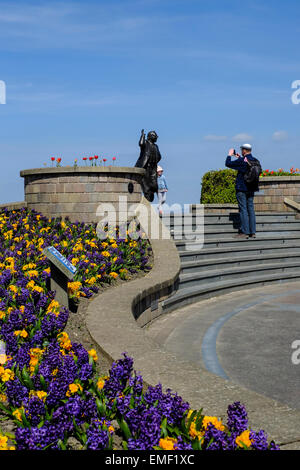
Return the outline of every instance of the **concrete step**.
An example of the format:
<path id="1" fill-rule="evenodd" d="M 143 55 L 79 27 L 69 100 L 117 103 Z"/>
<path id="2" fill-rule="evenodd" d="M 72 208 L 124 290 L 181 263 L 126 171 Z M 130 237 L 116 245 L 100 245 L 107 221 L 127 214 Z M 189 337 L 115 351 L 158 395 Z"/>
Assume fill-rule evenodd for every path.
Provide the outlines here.
<path id="1" fill-rule="evenodd" d="M 260 264 L 279 263 L 283 266 L 290 261 L 300 262 L 300 245 L 298 254 L 294 252 L 286 253 L 279 253 L 264 254 L 266 253 L 252 255 L 252 254 L 232 257 L 214 258 L 207 259 L 203 258 L 190 261 L 181 262 L 181 271 L 182 275 L 189 274 L 201 273 L 217 269 L 222 270 L 229 267 L 233 268 L 238 267 L 260 265 Z"/>
<path id="2" fill-rule="evenodd" d="M 281 243 L 272 245 L 264 244 L 245 244 L 239 247 L 236 247 L 234 251 L 229 250 L 225 247 L 213 248 L 205 248 L 197 250 L 181 251 L 179 253 L 182 265 L 184 262 L 201 261 L 208 261 L 211 259 L 226 258 L 227 260 L 239 258 L 242 256 L 256 256 L 277 254 L 276 255 L 296 254 L 300 253 L 300 240 L 299 243 Z"/>
<path id="3" fill-rule="evenodd" d="M 256 213 L 256 219 L 257 223 L 273 223 L 296 222 L 295 213 L 280 212 L 276 213 L 265 212 Z M 167 226 L 173 228 L 174 224 L 181 225 L 184 220 L 185 225 L 195 225 L 197 219 L 195 215 L 191 213 L 189 214 L 185 214 L 184 217 L 181 215 L 171 215 L 169 216 L 165 215 L 162 219 L 163 223 Z M 208 214 L 205 213 L 204 218 L 205 224 L 209 224 L 214 223 L 218 224 L 223 223 L 231 223 L 239 221 L 239 213 L 223 214 L 214 213 Z"/>
<path id="4" fill-rule="evenodd" d="M 265 274 L 269 276 L 275 274 L 282 274 L 283 276 L 287 273 L 299 271 L 299 277 L 300 275 L 300 261 L 287 260 L 284 263 L 280 262 L 271 262 L 263 264 L 259 263 L 250 266 L 248 265 L 223 267 L 215 267 L 215 269 L 208 270 L 204 272 L 195 272 L 183 274 L 180 275 L 179 290 L 190 288 L 204 284 L 214 283 L 231 279 L 250 278 Z"/>
<path id="5" fill-rule="evenodd" d="M 232 228 L 237 229 L 240 225 L 239 219 L 231 220 L 225 220 L 221 221 L 209 220 L 199 221 L 186 219 L 181 223 L 177 223 L 164 224 L 170 231 L 181 231 L 185 230 L 190 231 L 204 227 L 207 229 L 228 228 Z M 263 219 L 259 220 L 256 220 L 256 225 L 258 229 L 267 228 L 273 230 L 277 227 L 281 228 L 286 227 L 288 230 L 293 229 L 300 228 L 300 220 L 295 219 L 281 220 L 272 220 L 270 221 Z"/>
<path id="6" fill-rule="evenodd" d="M 202 227 L 203 226 L 208 229 L 215 229 L 219 227 L 226 228 L 236 228 L 240 226 L 239 219 L 236 222 L 228 220 L 219 222 L 215 221 L 205 220 L 204 224 L 196 224 L 196 221 L 184 221 L 184 223 L 177 225 L 173 225 L 165 226 L 170 230 L 176 231 L 184 229 L 189 230 L 194 230 L 198 227 Z M 256 225 L 261 228 L 265 227 L 271 229 L 278 226 L 279 227 L 300 228 L 300 220 L 292 219 L 284 221 L 272 220 L 274 221 L 268 221 L 263 219 L 260 221 L 256 221 Z"/>
<path id="7" fill-rule="evenodd" d="M 296 270 L 295 272 L 270 274 L 264 274 L 246 278 L 230 279 L 229 280 L 193 286 L 194 287 L 179 290 L 167 299 L 161 303 L 164 313 L 169 312 L 202 299 L 214 297 L 230 292 L 246 289 L 259 286 L 268 285 L 274 283 L 278 283 L 287 282 L 300 279 L 300 270 Z"/>
<path id="8" fill-rule="evenodd" d="M 195 241 L 175 240 L 175 243 L 179 251 L 192 250 L 196 250 L 202 248 L 210 248 L 225 247 L 232 251 L 236 249 L 251 243 L 255 246 L 259 244 L 270 245 L 284 244 L 292 242 L 300 243 L 300 232 L 295 232 L 294 234 L 284 235 L 284 237 L 281 235 L 269 235 L 267 234 L 263 236 L 261 235 L 254 239 L 236 239 L 232 237 L 225 238 L 205 238 L 204 241 L 203 246 L 199 246 L 200 244 L 199 242 Z"/>
<path id="9" fill-rule="evenodd" d="M 264 225 L 257 224 L 256 231 L 257 236 L 265 236 L 265 234 L 287 236 L 285 235 L 299 234 L 300 237 L 300 223 L 296 224 L 279 224 L 275 225 L 267 224 L 262 224 Z M 227 226 L 221 225 L 204 226 L 204 233 L 205 239 L 214 238 L 225 238 L 238 233 L 237 228 L 233 228 L 232 226 Z M 192 240 L 194 235 L 203 233 L 203 228 L 199 228 L 198 230 L 190 230 L 186 227 L 183 229 L 175 230 L 171 229 L 170 232 L 173 238 L 177 240 L 183 239 Z"/>

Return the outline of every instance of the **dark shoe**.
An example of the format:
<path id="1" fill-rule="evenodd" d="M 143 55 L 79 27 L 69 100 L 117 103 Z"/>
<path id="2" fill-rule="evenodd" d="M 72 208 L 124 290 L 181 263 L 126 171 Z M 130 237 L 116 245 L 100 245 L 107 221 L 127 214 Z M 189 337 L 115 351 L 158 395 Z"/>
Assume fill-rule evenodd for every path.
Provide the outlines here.
<path id="1" fill-rule="evenodd" d="M 233 236 L 233 238 L 240 239 L 248 239 L 249 235 L 243 233 L 239 233 L 239 234 Z"/>
<path id="2" fill-rule="evenodd" d="M 256 238 L 256 234 L 250 234 L 248 238 Z"/>

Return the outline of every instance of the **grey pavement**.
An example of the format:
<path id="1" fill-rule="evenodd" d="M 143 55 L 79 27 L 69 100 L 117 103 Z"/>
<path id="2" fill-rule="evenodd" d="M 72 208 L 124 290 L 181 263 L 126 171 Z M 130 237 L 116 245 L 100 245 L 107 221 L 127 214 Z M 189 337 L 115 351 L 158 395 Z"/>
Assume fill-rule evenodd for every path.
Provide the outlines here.
<path id="1" fill-rule="evenodd" d="M 300 364 L 292 363 L 292 343 L 296 340 L 300 340 L 300 282 L 286 282 L 245 290 L 198 302 L 160 317 L 144 329 L 149 337 L 166 350 L 182 360 L 190 362 L 200 372 L 203 368 L 217 375 L 258 393 L 300 410 Z"/>

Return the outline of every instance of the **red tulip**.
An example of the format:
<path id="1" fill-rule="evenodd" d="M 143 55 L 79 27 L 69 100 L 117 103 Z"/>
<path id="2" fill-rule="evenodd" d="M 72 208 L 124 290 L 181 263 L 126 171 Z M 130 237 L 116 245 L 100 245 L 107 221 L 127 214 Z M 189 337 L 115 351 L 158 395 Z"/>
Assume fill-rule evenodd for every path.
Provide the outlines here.
<path id="1" fill-rule="evenodd" d="M 54 161 L 55 161 L 55 157 L 51 157 L 51 160 Z"/>
<path id="2" fill-rule="evenodd" d="M 57 158 L 57 162 L 61 162 L 61 158 Z"/>
<path id="3" fill-rule="evenodd" d="M 104 158 L 103 157 L 103 161 L 106 162 L 108 160 Z"/>
<path id="4" fill-rule="evenodd" d="M 83 157 L 84 162 L 86 159 L 87 161 L 87 157 Z"/>
<path id="5" fill-rule="evenodd" d="M 94 157 L 89 157 L 89 160 L 92 161 Z"/>
<path id="6" fill-rule="evenodd" d="M 97 154 L 96 156 L 95 154 L 94 159 L 96 159 L 97 161 L 98 157 Z"/>
<path id="7" fill-rule="evenodd" d="M 116 159 L 116 157 L 113 157 L 112 160 L 115 161 Z"/>

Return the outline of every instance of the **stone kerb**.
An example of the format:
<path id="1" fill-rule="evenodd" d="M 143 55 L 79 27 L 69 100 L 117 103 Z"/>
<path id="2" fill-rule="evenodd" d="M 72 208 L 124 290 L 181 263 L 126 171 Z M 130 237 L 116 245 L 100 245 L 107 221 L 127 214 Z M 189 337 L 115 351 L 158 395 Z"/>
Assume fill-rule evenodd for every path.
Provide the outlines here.
<path id="1" fill-rule="evenodd" d="M 128 205 L 139 203 L 142 197 L 141 182 L 145 170 L 133 167 L 109 167 L 59 167 L 30 169 L 21 171 L 20 176 L 24 178 L 25 200 L 29 209 L 37 210 L 47 217 L 68 217 L 73 223 L 77 220 L 87 223 L 97 222 L 104 216 L 96 215 L 99 204 L 111 204 L 115 209 L 118 218 L 124 207 L 119 210 L 119 197 L 124 196 Z"/>
<path id="2" fill-rule="evenodd" d="M 9 211 L 19 210 L 23 208 L 27 207 L 27 205 L 26 201 L 22 201 L 18 202 L 13 202 L 5 204 L 0 204 L 0 210 L 6 209 Z"/>
<path id="3" fill-rule="evenodd" d="M 98 345 L 103 354 L 112 362 L 122 357 L 122 353 L 126 352 L 134 358 L 134 367 L 136 371 L 141 373 L 146 384 L 153 386 L 160 382 L 164 390 L 168 388 L 177 393 L 195 409 L 203 408 L 204 414 L 215 415 L 228 419 L 225 415 L 228 404 L 238 401 L 242 401 L 248 410 L 250 426 L 257 429 L 265 429 L 268 433 L 270 439 L 275 439 L 277 443 L 285 444 L 282 448 L 293 448 L 295 442 L 299 441 L 295 448 L 299 448 L 300 436 L 299 424 L 300 412 L 257 393 L 246 389 L 219 377 L 193 364 L 186 362 L 164 350 L 147 335 L 146 328 L 140 328 L 160 313 L 159 308 L 155 311 L 150 311 L 153 300 L 161 300 L 175 288 L 180 269 L 180 262 L 177 250 L 172 240 L 153 240 L 149 237 L 153 249 L 154 261 L 153 269 L 146 276 L 107 290 L 92 300 L 87 310 L 86 323 L 91 336 Z"/>

